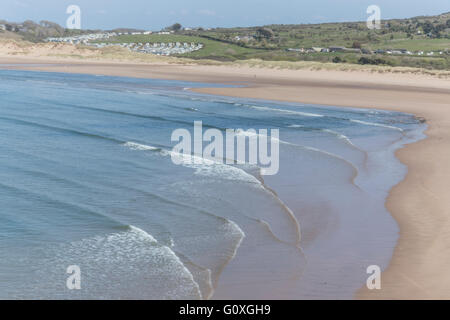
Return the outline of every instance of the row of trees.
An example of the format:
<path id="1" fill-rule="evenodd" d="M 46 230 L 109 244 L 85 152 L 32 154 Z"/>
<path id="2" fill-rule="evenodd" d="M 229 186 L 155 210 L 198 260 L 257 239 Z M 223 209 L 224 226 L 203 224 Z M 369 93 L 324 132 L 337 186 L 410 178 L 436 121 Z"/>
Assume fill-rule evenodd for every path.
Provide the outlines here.
<path id="1" fill-rule="evenodd" d="M 65 35 L 65 29 L 56 23 L 49 21 L 43 20 L 38 23 L 28 20 L 20 24 L 14 23 L 10 23 L 6 21 L 0 21 L 1 24 L 4 24 L 7 31 L 20 33 L 28 39 L 41 39 L 49 37 L 57 37 Z"/>
<path id="2" fill-rule="evenodd" d="M 448 28 L 450 28 L 450 19 L 449 19 L 444 23 L 438 24 L 434 24 L 428 21 L 424 23 L 419 23 L 418 26 L 422 28 L 424 32 L 424 33 L 433 35 L 439 38 L 441 37 L 441 33 Z"/>
<path id="3" fill-rule="evenodd" d="M 46 38 L 51 37 L 62 37 L 75 35 L 87 33 L 92 33 L 100 31 L 98 30 L 82 30 L 68 29 L 64 28 L 58 24 L 47 20 L 43 20 L 38 23 L 28 20 L 22 23 L 11 23 L 0 19 L 0 24 L 4 24 L 7 31 L 18 33 L 26 40 L 33 41 L 40 41 Z"/>

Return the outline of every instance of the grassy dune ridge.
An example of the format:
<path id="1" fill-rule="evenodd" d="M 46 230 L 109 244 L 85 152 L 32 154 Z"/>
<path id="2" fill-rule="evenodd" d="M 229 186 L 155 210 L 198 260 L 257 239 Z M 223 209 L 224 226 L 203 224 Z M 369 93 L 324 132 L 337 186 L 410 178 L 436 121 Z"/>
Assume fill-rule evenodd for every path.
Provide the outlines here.
<path id="1" fill-rule="evenodd" d="M 159 56 L 149 54 L 134 52 L 128 50 L 124 48 L 114 46 L 99 49 L 87 46 L 78 45 L 47 43 L 34 43 L 20 40 L 0 39 L 0 57 L 24 57 L 41 59 L 46 60 L 53 59 L 77 62 L 117 62 L 151 64 L 203 65 L 244 67 L 289 70 L 319 70 L 342 71 L 359 71 L 375 73 L 390 73 L 421 74 L 450 79 L 450 70 L 434 70 L 422 68 L 382 66 L 376 65 L 362 65 L 346 63 L 335 63 L 312 61 L 274 61 L 258 59 L 256 58 L 252 59 L 228 61 L 220 61 L 212 59 L 194 59 L 187 57 Z"/>

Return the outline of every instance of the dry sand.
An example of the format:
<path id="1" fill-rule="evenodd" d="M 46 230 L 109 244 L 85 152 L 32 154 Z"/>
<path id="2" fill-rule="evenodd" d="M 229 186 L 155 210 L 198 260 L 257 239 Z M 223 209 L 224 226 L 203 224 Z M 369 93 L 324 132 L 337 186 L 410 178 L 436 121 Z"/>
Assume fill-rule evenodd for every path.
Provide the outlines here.
<path id="1" fill-rule="evenodd" d="M 426 119 L 429 127 L 426 133 L 428 138 L 399 150 L 397 156 L 409 169 L 406 179 L 391 190 L 386 206 L 400 226 L 400 238 L 389 266 L 382 275 L 382 289 L 370 291 L 362 288 L 355 298 L 364 299 L 427 299 L 431 298 L 450 299 L 450 276 L 447 271 L 450 266 L 450 79 L 441 79 L 425 75 L 401 74 L 392 73 L 382 74 L 359 71 L 347 72 L 338 71 L 282 70 L 239 67 L 157 64 L 110 63 L 67 60 L 4 56 L 0 53 L 0 64 L 26 64 L 11 66 L 7 68 L 61 72 L 66 72 L 196 81 L 212 83 L 245 84 L 243 88 L 207 88 L 195 90 L 205 93 L 242 97 L 338 106 L 374 108 L 412 113 Z"/>

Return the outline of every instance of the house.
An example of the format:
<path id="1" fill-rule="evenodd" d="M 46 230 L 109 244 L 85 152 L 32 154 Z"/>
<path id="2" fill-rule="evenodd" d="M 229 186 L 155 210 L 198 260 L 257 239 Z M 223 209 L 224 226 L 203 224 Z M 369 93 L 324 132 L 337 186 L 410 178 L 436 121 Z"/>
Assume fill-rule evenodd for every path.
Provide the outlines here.
<path id="1" fill-rule="evenodd" d="M 348 52 L 357 53 L 361 53 L 361 49 L 355 48 L 349 48 L 337 46 L 331 46 L 333 47 L 329 47 L 329 52 Z"/>
<path id="2" fill-rule="evenodd" d="M 345 47 L 331 46 L 333 47 L 329 47 L 329 51 L 332 52 L 343 52 L 345 51 Z"/>
<path id="3" fill-rule="evenodd" d="M 23 25 L 17 25 L 15 29 L 16 29 L 16 32 L 28 32 L 28 28 Z"/>
<path id="4" fill-rule="evenodd" d="M 412 55 L 411 54 L 413 53 L 411 52 L 406 49 L 396 49 L 393 51 L 398 51 L 402 54 Z"/>
<path id="5" fill-rule="evenodd" d="M 247 36 L 238 36 L 234 37 L 234 40 L 238 42 L 240 41 L 245 42 L 249 42 L 255 39 L 253 38 L 255 37 L 251 36 L 245 35 Z"/>
<path id="6" fill-rule="evenodd" d="M 295 52 L 303 53 L 305 50 L 303 48 L 297 49 L 299 48 L 289 48 L 287 49 L 286 50 L 286 51 Z"/>
<path id="7" fill-rule="evenodd" d="M 357 48 L 345 48 L 344 46 L 344 52 L 359 53 L 361 53 L 361 49 Z"/>
<path id="8" fill-rule="evenodd" d="M 313 51 L 319 53 L 317 52 L 321 52 L 323 48 L 317 47 L 312 47 L 312 49 Z"/>

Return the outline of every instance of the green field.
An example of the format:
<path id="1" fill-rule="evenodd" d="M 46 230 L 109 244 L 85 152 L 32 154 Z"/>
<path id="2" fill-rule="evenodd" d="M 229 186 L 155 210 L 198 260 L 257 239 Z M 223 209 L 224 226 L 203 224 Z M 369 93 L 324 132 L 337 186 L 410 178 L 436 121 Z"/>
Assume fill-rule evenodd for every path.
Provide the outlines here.
<path id="1" fill-rule="evenodd" d="M 392 20 L 382 21 L 382 30 L 369 30 L 364 22 L 333 23 L 301 25 L 268 25 L 263 28 L 270 31 L 268 36 L 261 36 L 261 27 L 227 28 L 218 28 L 209 30 L 181 31 L 168 35 L 122 35 L 107 41 L 113 43 L 148 43 L 191 42 L 204 44 L 204 49 L 180 56 L 197 59 L 210 59 L 222 61 L 230 61 L 254 59 L 259 59 L 267 61 L 306 61 L 380 64 L 390 66 L 403 66 L 433 69 L 450 69 L 450 12 L 439 16 Z M 286 49 L 312 48 L 313 47 L 326 48 L 331 46 L 354 47 L 371 50 L 384 49 L 405 49 L 413 52 L 424 51 L 445 52 L 445 54 L 431 56 L 415 56 L 371 55 L 366 59 L 364 54 L 354 53 L 306 53 L 290 52 Z"/>
<path id="2" fill-rule="evenodd" d="M 412 51 L 438 51 L 445 50 L 450 48 L 450 39 L 416 39 L 398 38 L 400 39 L 386 40 L 376 44 L 369 44 L 365 47 L 372 49 L 389 49 L 400 48 Z"/>
<path id="3" fill-rule="evenodd" d="M 181 35 L 176 34 L 168 35 L 160 35 L 156 34 L 154 35 L 122 35 L 108 40 L 109 43 L 172 43 L 176 42 L 185 43 L 183 42 L 192 43 L 200 43 L 204 45 L 203 49 L 182 55 L 183 57 L 196 58 L 210 58 L 220 60 L 235 60 L 240 58 L 244 58 L 259 50 L 247 48 L 234 44 L 225 43 L 220 41 L 216 41 L 197 36 Z M 96 41 L 100 43 L 105 41 Z"/>
<path id="4" fill-rule="evenodd" d="M 251 41 L 245 45 L 251 47 L 282 48 L 301 48 L 338 46 L 351 47 L 357 42 L 364 48 L 382 49 L 387 48 L 403 48 L 411 50 L 421 50 L 425 51 L 446 49 L 450 50 L 450 14 L 446 14 L 436 17 L 430 17 L 426 19 L 409 19 L 384 21 L 381 30 L 369 30 L 364 22 L 342 23 L 332 23 L 312 25 L 271 25 L 265 27 L 273 30 L 273 36 L 262 41 Z M 235 28 L 233 29 L 218 29 L 206 32 L 210 37 L 227 40 L 232 40 L 237 36 L 254 36 L 258 28 Z"/>

